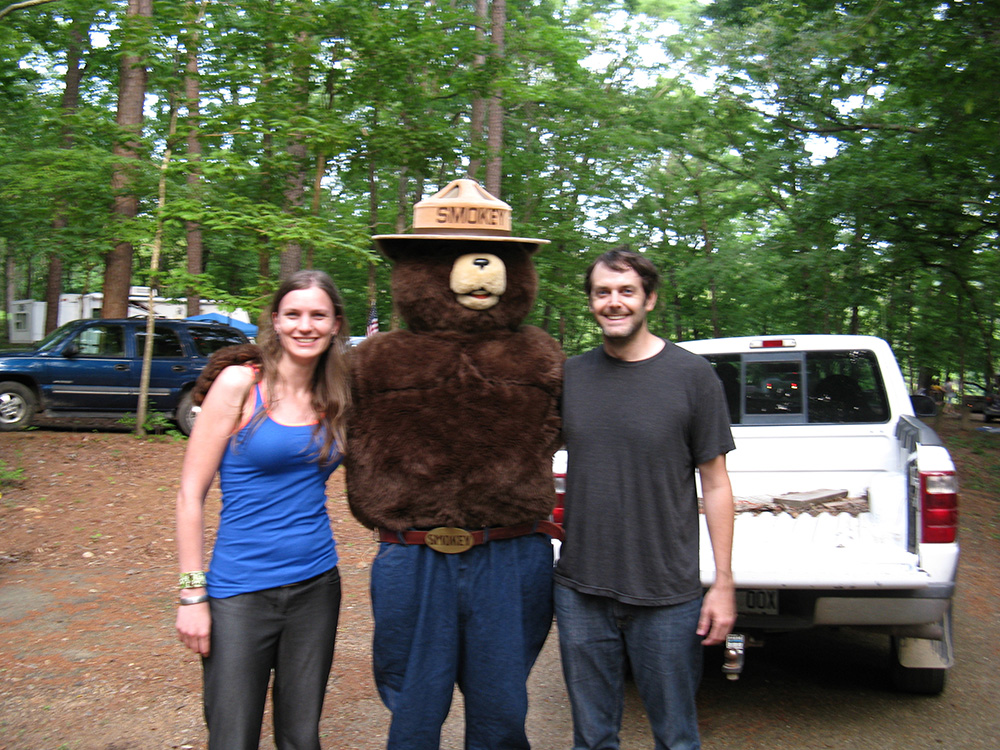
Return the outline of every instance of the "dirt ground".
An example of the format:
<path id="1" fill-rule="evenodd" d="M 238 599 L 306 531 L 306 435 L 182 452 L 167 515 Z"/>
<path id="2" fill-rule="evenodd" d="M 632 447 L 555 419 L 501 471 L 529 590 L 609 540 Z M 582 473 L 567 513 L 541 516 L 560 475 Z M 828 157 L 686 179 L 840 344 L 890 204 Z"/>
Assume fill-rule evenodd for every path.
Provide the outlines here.
<path id="1" fill-rule="evenodd" d="M 185 442 L 163 437 L 140 440 L 109 425 L 87 426 L 52 423 L 40 429 L 0 436 L 0 750 L 112 750 L 205 747 L 198 660 L 177 642 L 173 627 L 176 577 L 173 504 Z M 335 661 L 322 724 L 325 748 L 383 748 L 388 717 L 377 696 L 370 672 L 371 620 L 367 590 L 369 564 L 377 544 L 350 516 L 343 490 L 343 469 L 331 478 L 329 509 L 341 556 L 344 597 Z M 570 746 L 570 718 L 558 668 L 535 669 L 528 734 L 540 749 Z M 964 478 L 963 512 L 981 513 L 995 531 L 996 504 L 976 475 L 997 472 L 997 452 L 986 452 L 957 435 L 957 419 L 945 419 L 937 426 L 951 448 Z M 454 706 L 442 746 L 461 747 L 460 706 Z M 218 490 L 211 491 L 207 518 L 218 517 Z M 554 637 L 542 657 L 554 663 Z"/>
<path id="2" fill-rule="evenodd" d="M 201 711 L 200 662 L 177 641 L 174 629 L 177 576 L 173 508 L 185 442 L 164 437 L 141 440 L 116 428 L 114 424 L 52 422 L 28 432 L 0 433 L 0 480 L 20 468 L 22 478 L 0 486 L 0 750 L 118 750 L 205 747 L 206 734 Z M 372 624 L 368 596 L 369 566 L 378 544 L 350 515 L 344 491 L 344 471 L 340 468 L 330 480 L 328 505 L 340 556 L 343 598 L 334 665 L 321 726 L 324 747 L 363 749 L 384 747 L 389 715 L 379 700 L 371 675 L 370 646 Z M 562 683 L 555 687 L 556 702 L 536 700 L 538 712 L 559 712 L 558 720 L 539 719 L 554 746 L 569 746 L 569 717 Z M 442 738 L 446 747 L 463 746 L 459 695 Z M 211 528 L 218 516 L 218 487 L 209 494 L 206 516 Z M 267 725 L 261 747 L 272 747 Z"/>

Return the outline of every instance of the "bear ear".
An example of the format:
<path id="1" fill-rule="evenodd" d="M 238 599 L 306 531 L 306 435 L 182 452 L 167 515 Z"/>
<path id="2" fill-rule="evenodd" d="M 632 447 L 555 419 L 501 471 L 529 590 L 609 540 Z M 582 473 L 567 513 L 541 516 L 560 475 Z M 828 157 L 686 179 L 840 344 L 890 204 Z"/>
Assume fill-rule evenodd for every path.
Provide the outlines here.
<path id="1" fill-rule="evenodd" d="M 418 250 L 413 241 L 408 242 L 376 237 L 375 242 L 376 246 L 386 258 L 394 262 L 398 261 L 412 254 Z"/>

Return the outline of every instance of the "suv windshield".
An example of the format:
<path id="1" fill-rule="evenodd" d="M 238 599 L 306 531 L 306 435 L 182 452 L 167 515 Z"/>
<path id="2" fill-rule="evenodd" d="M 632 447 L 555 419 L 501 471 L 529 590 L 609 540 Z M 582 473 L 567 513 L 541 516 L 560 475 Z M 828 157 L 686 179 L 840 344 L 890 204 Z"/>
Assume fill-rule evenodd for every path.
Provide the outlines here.
<path id="1" fill-rule="evenodd" d="M 56 346 L 69 334 L 69 330 L 75 326 L 76 320 L 62 325 L 54 330 L 38 342 L 37 347 L 37 351 L 41 352 L 50 350 Z"/>

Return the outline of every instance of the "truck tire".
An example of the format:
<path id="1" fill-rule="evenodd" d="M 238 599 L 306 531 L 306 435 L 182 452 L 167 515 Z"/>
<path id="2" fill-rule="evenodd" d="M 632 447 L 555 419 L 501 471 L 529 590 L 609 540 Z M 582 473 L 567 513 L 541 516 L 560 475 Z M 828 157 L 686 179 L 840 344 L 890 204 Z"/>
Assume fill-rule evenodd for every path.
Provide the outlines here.
<path id="1" fill-rule="evenodd" d="M 909 668 L 902 665 L 899 660 L 898 644 L 896 638 L 892 638 L 890 653 L 890 679 L 895 690 L 908 693 L 927 695 L 938 695 L 944 690 L 948 669 L 944 668 Z"/>
<path id="2" fill-rule="evenodd" d="M 181 398 L 175 413 L 175 421 L 183 435 L 190 435 L 198 409 L 193 402 L 192 391 L 189 389 Z"/>
<path id="3" fill-rule="evenodd" d="M 31 389 L 20 383 L 9 381 L 0 383 L 0 431 L 11 431 L 24 429 L 29 426 L 36 409 L 37 401 Z"/>

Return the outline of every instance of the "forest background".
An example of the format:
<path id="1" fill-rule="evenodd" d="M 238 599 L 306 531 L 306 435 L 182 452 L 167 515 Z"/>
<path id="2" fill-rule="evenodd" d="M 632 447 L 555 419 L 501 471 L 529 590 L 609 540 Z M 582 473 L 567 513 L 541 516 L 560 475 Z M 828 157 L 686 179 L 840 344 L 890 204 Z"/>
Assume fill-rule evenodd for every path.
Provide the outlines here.
<path id="1" fill-rule="evenodd" d="M 953 375 L 991 385 L 1000 310 L 998 183 L 1000 172 L 1000 19 L 994 0 L 623 0 L 156 0 L 22 0 L 0 8 L 0 252 L 4 299 L 47 299 L 51 331 L 59 293 L 104 291 L 103 317 L 124 316 L 129 285 L 153 285 L 162 295 L 188 299 L 188 314 L 196 314 L 203 297 L 258 312 L 279 278 L 305 266 L 330 271 L 345 295 L 354 333 L 362 333 L 373 306 L 383 328 L 395 325 L 387 264 L 372 247 L 372 234 L 406 231 L 414 203 L 458 177 L 471 176 L 512 206 L 515 233 L 551 240 L 536 256 L 541 290 L 530 321 L 553 334 L 572 355 L 600 340 L 582 297 L 581 273 L 598 252 L 623 243 L 648 254 L 664 272 L 665 284 L 650 328 L 672 339 L 751 334 L 870 333 L 889 339 L 912 381 Z"/>

